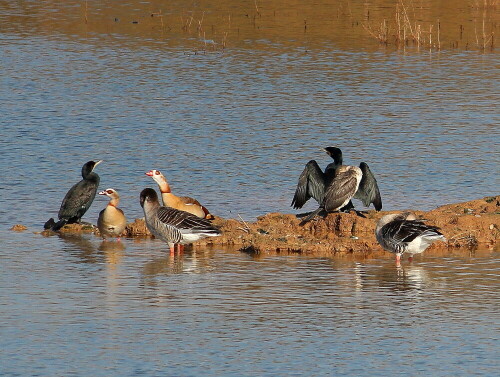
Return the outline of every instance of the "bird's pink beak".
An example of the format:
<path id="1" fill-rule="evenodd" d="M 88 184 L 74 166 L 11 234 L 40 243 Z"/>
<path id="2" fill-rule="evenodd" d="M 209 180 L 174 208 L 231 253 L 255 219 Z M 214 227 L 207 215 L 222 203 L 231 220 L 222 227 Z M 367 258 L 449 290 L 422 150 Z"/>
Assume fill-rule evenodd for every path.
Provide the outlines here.
<path id="1" fill-rule="evenodd" d="M 101 195 L 105 195 L 108 193 L 105 191 L 101 191 L 97 194 Z"/>
<path id="2" fill-rule="evenodd" d="M 153 171 L 151 170 L 147 172 L 144 174 L 151 177 L 152 175 L 153 177 Z"/>

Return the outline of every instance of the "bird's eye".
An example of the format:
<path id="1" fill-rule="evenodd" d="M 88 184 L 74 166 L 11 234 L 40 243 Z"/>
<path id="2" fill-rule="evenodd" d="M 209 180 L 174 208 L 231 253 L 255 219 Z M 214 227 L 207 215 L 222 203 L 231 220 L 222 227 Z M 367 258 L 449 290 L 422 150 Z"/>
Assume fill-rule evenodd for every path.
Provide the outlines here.
<path id="1" fill-rule="evenodd" d="M 155 174 L 158 175 L 160 174 L 160 171 L 155 171 Z"/>
<path id="2" fill-rule="evenodd" d="M 111 190 L 107 190 L 108 195 L 109 194 L 112 194 L 114 192 Z"/>

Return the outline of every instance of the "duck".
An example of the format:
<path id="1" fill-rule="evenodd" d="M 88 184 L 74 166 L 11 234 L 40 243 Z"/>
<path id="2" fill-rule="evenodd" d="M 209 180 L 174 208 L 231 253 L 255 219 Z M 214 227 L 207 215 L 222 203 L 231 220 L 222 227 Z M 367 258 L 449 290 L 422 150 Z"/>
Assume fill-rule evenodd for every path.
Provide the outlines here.
<path id="1" fill-rule="evenodd" d="M 174 254 L 177 245 L 179 252 L 182 252 L 185 244 L 189 244 L 207 237 L 221 236 L 221 230 L 211 224 L 209 220 L 197 216 L 191 213 L 174 208 L 160 205 L 156 191 L 151 188 L 144 188 L 140 194 L 140 204 L 143 209 L 147 228 L 154 236 L 164 242 L 166 242 L 170 249 L 170 253 Z"/>
<path id="2" fill-rule="evenodd" d="M 327 189 L 332 183 L 336 175 L 338 167 L 343 166 L 343 155 L 340 148 L 330 146 L 323 149 L 334 161 L 327 165 L 323 172 L 317 163 L 314 159 L 307 163 L 299 178 L 294 196 L 291 205 L 294 209 L 301 209 L 310 198 L 314 198 L 320 205 L 323 201 Z M 359 168 L 362 174 L 360 182 L 357 189 L 352 198 L 361 200 L 364 206 L 369 207 L 372 203 L 376 211 L 382 210 L 382 201 L 377 182 L 367 163 L 361 161 Z M 342 210 L 350 210 L 354 207 L 350 199 Z M 333 194 L 332 189 L 329 194 Z"/>
<path id="3" fill-rule="evenodd" d="M 58 214 L 58 222 L 56 223 L 52 217 L 44 224 L 44 229 L 50 229 L 54 231 L 57 231 L 65 225 L 75 223 L 80 223 L 83 216 L 90 207 L 96 195 L 100 181 L 99 175 L 93 171 L 103 160 L 99 160 L 97 161 L 87 161 L 82 167 L 81 174 L 83 179 L 71 187 L 65 196 L 61 204 Z"/>
<path id="4" fill-rule="evenodd" d="M 197 216 L 200 218 L 204 218 L 212 221 L 215 217 L 209 212 L 207 208 L 200 204 L 199 201 L 191 197 L 186 196 L 180 197 L 175 195 L 171 192 L 171 188 L 164 175 L 158 170 L 154 169 L 144 173 L 148 176 L 152 177 L 159 186 L 161 193 L 163 204 L 165 206 L 188 212 Z"/>
<path id="5" fill-rule="evenodd" d="M 402 212 L 404 213 L 389 214 L 382 217 L 378 222 L 375 231 L 375 235 L 378 242 L 384 249 L 395 254 L 397 263 L 399 262 L 403 253 L 410 253 L 410 261 L 414 254 L 419 254 L 423 252 L 433 243 L 437 241 L 441 241 L 446 242 L 446 238 L 440 231 L 438 227 L 425 224 L 422 220 L 418 220 L 416 216 L 410 212 Z"/>
<path id="6" fill-rule="evenodd" d="M 306 223 L 311 220 L 322 212 L 329 213 L 339 211 L 347 206 L 355 195 L 359 188 L 363 175 L 362 171 L 359 167 L 340 165 L 335 170 L 334 178 L 326 188 L 321 202 L 318 208 L 301 221 L 299 225 L 303 226 Z"/>
<path id="7" fill-rule="evenodd" d="M 109 197 L 110 199 L 106 207 L 100 211 L 97 222 L 98 228 L 103 239 L 116 237 L 118 242 L 120 240 L 120 236 L 125 229 L 127 222 L 126 218 L 122 209 L 118 208 L 120 197 L 117 191 L 113 188 L 109 188 L 97 194 Z"/>

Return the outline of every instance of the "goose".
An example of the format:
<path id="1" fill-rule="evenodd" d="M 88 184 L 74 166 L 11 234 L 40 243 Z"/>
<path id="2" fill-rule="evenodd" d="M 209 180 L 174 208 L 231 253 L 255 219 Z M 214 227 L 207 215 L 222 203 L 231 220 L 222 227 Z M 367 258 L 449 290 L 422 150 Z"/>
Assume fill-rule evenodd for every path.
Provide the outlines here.
<path id="1" fill-rule="evenodd" d="M 191 213 L 201 218 L 214 219 L 214 216 L 209 212 L 207 208 L 203 206 L 195 199 L 187 196 L 181 197 L 176 196 L 171 192 L 171 188 L 164 175 L 158 170 L 153 169 L 144 174 L 153 178 L 160 188 L 162 199 L 164 205 L 173 208 Z"/>
<path id="2" fill-rule="evenodd" d="M 44 224 L 44 229 L 50 229 L 57 231 L 66 224 L 79 223 L 84 215 L 90 207 L 96 195 L 100 179 L 99 175 L 92 171 L 103 161 L 102 160 L 97 161 L 89 161 L 84 164 L 81 172 L 83 179 L 70 188 L 63 200 L 58 215 L 59 221 L 56 223 L 52 217 Z"/>
<path id="3" fill-rule="evenodd" d="M 446 242 L 446 239 L 436 226 L 427 225 L 422 221 L 417 219 L 415 215 L 409 212 L 395 214 L 389 214 L 382 217 L 378 222 L 375 231 L 376 238 L 380 245 L 386 250 L 396 254 L 396 262 L 399 262 L 402 254 L 406 253 L 410 254 L 410 261 L 414 254 L 418 254 L 423 252 L 433 243 L 439 240 Z"/>
<path id="4" fill-rule="evenodd" d="M 294 196 L 291 205 L 295 209 L 301 209 L 309 199 L 314 198 L 320 205 L 325 197 L 325 193 L 332 182 L 337 173 L 337 168 L 343 165 L 343 157 L 342 152 L 339 148 L 333 147 L 327 147 L 323 150 L 335 161 L 327 165 L 324 172 L 323 172 L 316 161 L 312 160 L 307 163 L 299 178 Z M 382 210 L 382 201 L 377 182 L 369 167 L 365 162 L 361 162 L 359 168 L 362 174 L 358 188 L 352 197 L 361 200 L 367 208 L 372 202 L 376 211 Z M 346 210 L 354 208 L 349 199 L 346 208 L 341 208 L 341 210 Z M 334 194 L 330 189 L 330 195 Z"/>
<path id="5" fill-rule="evenodd" d="M 183 250 L 184 244 L 188 244 L 207 237 L 212 237 L 221 235 L 221 230 L 212 225 L 210 221 L 198 217 L 188 212 L 179 210 L 171 207 L 160 205 L 156 191 L 150 188 L 144 188 L 140 195 L 140 204 L 143 209 L 147 228 L 157 238 L 167 243 L 172 254 L 175 250 L 175 245 L 179 245 L 179 251 Z"/>
<path id="6" fill-rule="evenodd" d="M 101 210 L 98 217 L 97 225 L 103 239 L 110 237 L 117 237 L 117 240 L 120 241 L 120 236 L 126 227 L 127 221 L 123 211 L 118 206 L 120 201 L 120 197 L 117 191 L 111 188 L 109 188 L 97 194 L 109 197 L 110 199 L 105 209 Z"/>

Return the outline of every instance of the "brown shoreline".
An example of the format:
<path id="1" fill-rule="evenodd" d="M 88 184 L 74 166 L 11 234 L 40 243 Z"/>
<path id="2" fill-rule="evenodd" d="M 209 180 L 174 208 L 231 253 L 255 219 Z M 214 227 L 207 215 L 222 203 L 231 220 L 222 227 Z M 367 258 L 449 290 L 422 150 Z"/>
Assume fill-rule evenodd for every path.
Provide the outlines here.
<path id="1" fill-rule="evenodd" d="M 221 237 L 215 237 L 199 241 L 193 246 L 227 246 L 251 253 L 294 253 L 322 255 L 343 254 L 358 254 L 362 255 L 375 254 L 382 251 L 375 238 L 374 231 L 377 222 L 384 214 L 402 211 L 388 211 L 376 212 L 372 210 L 365 213 L 365 219 L 353 213 L 331 213 L 325 219 L 319 218 L 310 222 L 303 226 L 299 226 L 300 220 L 293 214 L 271 213 L 258 217 L 255 222 L 245 222 L 241 220 L 217 218 L 212 222 L 223 230 Z M 479 244 L 494 248 L 500 237 L 500 195 L 471 201 L 441 206 L 431 211 L 412 211 L 420 218 L 425 219 L 426 223 L 440 227 L 448 242 L 437 242 L 428 249 L 443 250 L 450 248 L 476 248 Z M 142 219 L 137 219 L 128 225 L 122 236 L 130 238 L 151 237 Z M 99 236 L 99 231 L 92 225 L 70 224 L 60 230 L 64 233 L 93 233 Z M 42 231 L 41 235 L 48 236 L 55 233 L 51 231 Z M 21 230 L 22 225 L 15 225 L 11 230 Z"/>

